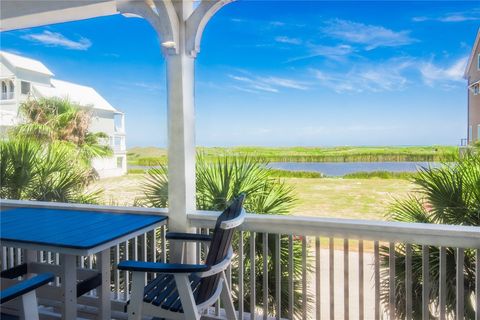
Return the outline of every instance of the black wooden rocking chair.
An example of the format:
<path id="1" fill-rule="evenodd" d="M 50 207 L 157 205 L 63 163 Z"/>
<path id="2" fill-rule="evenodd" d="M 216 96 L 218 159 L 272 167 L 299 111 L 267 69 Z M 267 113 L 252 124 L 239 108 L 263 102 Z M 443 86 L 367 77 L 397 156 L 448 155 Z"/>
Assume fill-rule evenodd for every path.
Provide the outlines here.
<path id="1" fill-rule="evenodd" d="M 170 233 L 165 237 L 170 240 L 209 242 L 209 250 L 204 264 L 177 264 L 131 261 L 123 261 L 118 266 L 119 270 L 133 271 L 131 299 L 127 307 L 129 320 L 140 320 L 144 316 L 148 316 L 171 319 L 199 320 L 203 311 L 213 305 L 220 298 L 223 304 L 228 320 L 234 320 L 238 319 L 232 301 L 230 289 L 226 280 L 225 271 L 231 263 L 233 252 L 231 245 L 233 235 L 235 228 L 242 224 L 245 217 L 245 212 L 243 208 L 244 194 L 235 199 L 232 203 L 218 218 L 212 236 L 198 234 L 178 233 Z M 145 272 L 154 272 L 160 274 L 145 286 Z"/>

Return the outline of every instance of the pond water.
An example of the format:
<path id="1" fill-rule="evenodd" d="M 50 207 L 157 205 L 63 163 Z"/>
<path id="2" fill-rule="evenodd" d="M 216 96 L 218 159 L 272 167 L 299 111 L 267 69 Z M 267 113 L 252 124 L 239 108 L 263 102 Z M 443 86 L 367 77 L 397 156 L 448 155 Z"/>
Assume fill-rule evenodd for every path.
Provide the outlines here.
<path id="1" fill-rule="evenodd" d="M 275 169 L 294 171 L 303 171 L 320 172 L 327 176 L 342 176 L 346 174 L 357 172 L 387 171 L 392 172 L 416 172 L 419 167 L 438 167 L 440 163 L 418 162 L 271 162 L 268 166 Z"/>

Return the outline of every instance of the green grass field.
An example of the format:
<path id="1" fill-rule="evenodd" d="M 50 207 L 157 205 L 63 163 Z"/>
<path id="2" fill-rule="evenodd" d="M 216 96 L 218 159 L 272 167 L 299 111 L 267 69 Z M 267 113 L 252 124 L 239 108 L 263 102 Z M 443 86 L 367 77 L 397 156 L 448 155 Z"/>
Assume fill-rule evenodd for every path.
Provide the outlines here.
<path id="1" fill-rule="evenodd" d="M 213 148 L 199 147 L 196 149 L 208 159 L 214 159 L 220 156 L 230 156 L 235 157 L 247 156 L 256 158 L 271 162 L 331 162 L 380 161 L 450 161 L 454 159 L 458 153 L 458 147 L 449 146 L 385 147 L 381 146 L 377 147 L 289 147 L 279 148 L 257 147 L 241 147 L 223 148 L 217 147 Z M 154 165 L 159 162 L 166 163 L 166 150 L 155 147 L 136 147 L 128 150 L 128 161 L 130 165 L 143 165 L 145 166 Z"/>
<path id="2" fill-rule="evenodd" d="M 321 217 L 385 220 L 385 215 L 391 202 L 396 198 L 405 198 L 409 192 L 414 192 L 414 185 L 409 181 L 401 179 L 353 179 L 331 178 L 284 178 L 287 184 L 294 186 L 299 201 L 291 214 Z M 101 188 L 105 190 L 103 201 L 108 204 L 132 206 L 135 198 L 141 195 L 141 184 L 144 178 L 143 174 L 131 174 L 120 177 L 103 179 L 96 182 L 92 188 Z"/>

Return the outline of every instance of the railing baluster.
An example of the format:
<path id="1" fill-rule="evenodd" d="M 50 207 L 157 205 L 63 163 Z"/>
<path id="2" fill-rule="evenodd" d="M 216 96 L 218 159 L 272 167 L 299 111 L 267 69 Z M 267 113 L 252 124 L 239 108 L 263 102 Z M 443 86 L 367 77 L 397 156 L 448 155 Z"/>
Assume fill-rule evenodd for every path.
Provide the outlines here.
<path id="1" fill-rule="evenodd" d="M 422 249 L 422 277 L 423 281 L 422 290 L 422 319 L 424 320 L 428 320 L 429 318 L 429 247 L 423 244 Z"/>
<path id="2" fill-rule="evenodd" d="M 380 319 L 380 275 L 379 254 L 379 243 L 378 241 L 374 241 L 374 275 L 375 281 L 374 285 L 375 297 L 375 307 L 374 305 L 375 313 L 375 319 L 378 320 Z"/>
<path id="3" fill-rule="evenodd" d="M 316 257 L 315 266 L 315 277 L 316 281 L 315 283 L 316 293 L 315 297 L 316 301 L 316 319 L 319 320 L 321 319 L 321 255 L 321 246 L 320 237 L 316 237 L 315 240 L 315 259 Z"/>
<path id="4" fill-rule="evenodd" d="M 412 249 L 411 244 L 407 243 L 405 246 L 405 256 L 406 254 L 405 263 L 405 280 L 406 286 L 405 284 L 406 292 L 406 319 L 408 320 L 412 320 L 413 315 L 412 312 Z"/>
<path id="5" fill-rule="evenodd" d="M 157 242 L 156 235 L 156 229 L 155 229 L 150 232 L 151 244 L 151 249 L 150 247 L 151 253 L 150 258 L 151 258 L 150 262 L 157 262 L 157 245 L 156 240 Z M 151 273 L 151 280 L 157 277 L 157 273 L 153 273 L 152 275 Z"/>
<path id="6" fill-rule="evenodd" d="M 197 264 L 199 264 L 201 263 L 202 243 L 200 242 L 198 242 L 195 244 L 196 248 L 196 254 Z M 200 234 L 204 233 L 202 231 L 202 228 L 197 228 L 197 229 L 196 233 Z"/>
<path id="7" fill-rule="evenodd" d="M 166 240 L 165 236 L 166 232 L 166 226 L 162 226 L 161 229 L 161 262 L 166 263 L 166 257 L 167 253 L 166 246 Z"/>
<path id="8" fill-rule="evenodd" d="M 117 244 L 115 247 L 114 253 L 114 257 L 115 265 L 113 269 L 114 271 L 114 277 L 115 295 L 116 299 L 119 299 L 120 297 L 120 271 L 117 267 L 117 266 L 120 261 L 120 246 Z"/>
<path id="9" fill-rule="evenodd" d="M 151 253 L 152 261 L 153 262 L 157 262 L 157 243 L 156 234 L 156 230 L 152 230 L 151 233 L 152 244 L 151 245 L 151 249 L 152 255 Z M 156 273 L 154 275 L 156 278 Z"/>
<path id="10" fill-rule="evenodd" d="M 330 297 L 329 316 L 331 320 L 334 320 L 335 316 L 335 304 L 334 293 L 335 295 L 334 288 L 334 238 L 329 238 L 329 293 Z"/>
<path id="11" fill-rule="evenodd" d="M 124 276 L 125 282 L 124 286 L 125 294 L 125 301 L 129 300 L 130 294 L 129 290 L 130 284 L 130 276 L 129 271 L 124 271 Z M 124 256 L 125 260 L 129 260 L 129 240 L 128 240 L 126 241 L 125 242 L 125 247 Z"/>
<path id="12" fill-rule="evenodd" d="M 305 320 L 307 319 L 307 307 L 308 309 L 307 300 L 307 238 L 306 236 L 302 236 L 302 319 Z"/>
<path id="13" fill-rule="evenodd" d="M 133 260 L 138 260 L 138 237 L 134 237 L 133 240 Z"/>
<path id="14" fill-rule="evenodd" d="M 238 293 L 238 300 L 239 298 L 238 305 L 238 317 L 243 320 L 244 316 L 244 250 L 244 232 L 240 230 L 239 237 L 239 252 L 238 256 L 239 262 L 238 267 L 239 265 L 238 273 L 239 271 L 238 280 Z"/>
<path id="15" fill-rule="evenodd" d="M 358 260 L 359 266 L 358 264 L 359 272 L 359 293 L 358 291 L 359 297 L 359 320 L 363 320 L 364 318 L 364 249 L 363 240 L 359 240 L 358 245 Z"/>
<path id="16" fill-rule="evenodd" d="M 395 243 L 391 242 L 390 241 L 389 248 L 389 313 L 390 319 L 396 319 L 395 308 L 395 296 L 396 292 L 395 283 Z"/>
<path id="17" fill-rule="evenodd" d="M 274 260 L 276 265 L 275 272 L 276 286 L 275 284 L 276 295 L 275 293 L 276 307 L 276 318 L 279 319 L 281 318 L 281 253 L 281 235 L 276 233 L 275 238 L 275 260 Z"/>
<path id="18" fill-rule="evenodd" d="M 7 248 L 3 246 L 2 247 L 2 270 L 6 270 L 8 268 L 7 265 Z"/>
<path id="19" fill-rule="evenodd" d="M 440 246 L 439 257 L 439 320 L 445 320 L 446 318 L 446 248 L 442 246 L 441 248 Z"/>
<path id="20" fill-rule="evenodd" d="M 457 298 L 456 305 L 456 319 L 464 319 L 464 262 L 464 248 L 457 248 L 456 274 L 456 294 Z"/>
<path id="21" fill-rule="evenodd" d="M 147 260 L 148 262 L 147 251 L 147 235 L 146 233 L 142 235 L 140 241 L 141 239 L 141 250 L 142 260 L 146 262 Z M 148 273 L 144 273 L 145 281 L 146 284 L 148 280 Z"/>
<path id="22" fill-rule="evenodd" d="M 256 306 L 256 297 L 255 268 L 255 261 L 256 263 L 255 254 L 255 234 L 254 232 L 250 232 L 250 267 L 251 265 L 250 272 L 250 314 L 251 320 L 255 320 L 255 316 L 256 314 L 255 310 Z"/>
<path id="23" fill-rule="evenodd" d="M 262 236 L 263 248 L 263 258 L 262 256 L 263 264 L 263 315 L 263 319 L 266 320 L 268 316 L 268 233 L 264 232 Z"/>
<path id="24" fill-rule="evenodd" d="M 16 265 L 20 265 L 22 262 L 22 250 L 19 248 L 17 248 L 16 263 Z"/>
<path id="25" fill-rule="evenodd" d="M 294 253 L 293 248 L 293 235 L 289 235 L 288 240 L 289 240 L 289 244 L 288 249 L 289 253 L 288 274 L 289 274 L 288 279 L 288 297 L 289 305 L 288 303 L 289 313 L 290 319 L 294 319 L 294 261 L 293 257 Z"/>
<path id="26" fill-rule="evenodd" d="M 344 271 L 344 293 L 343 291 L 344 299 L 344 319 L 348 320 L 349 318 L 349 244 L 348 239 L 344 239 L 343 257 Z"/>
<path id="27" fill-rule="evenodd" d="M 480 249 L 476 249 L 475 252 L 475 304 L 476 306 L 475 311 L 476 309 L 475 318 L 476 320 L 480 320 Z"/>
<path id="28" fill-rule="evenodd" d="M 8 251 L 9 255 L 9 268 L 12 268 L 14 265 L 14 248 L 10 247 Z"/>

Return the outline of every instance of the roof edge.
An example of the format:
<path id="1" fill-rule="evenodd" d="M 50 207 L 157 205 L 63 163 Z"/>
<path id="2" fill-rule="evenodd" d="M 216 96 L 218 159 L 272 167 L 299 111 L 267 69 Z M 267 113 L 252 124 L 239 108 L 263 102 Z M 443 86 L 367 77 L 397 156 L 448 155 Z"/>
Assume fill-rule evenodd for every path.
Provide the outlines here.
<path id="1" fill-rule="evenodd" d="M 467 79 L 468 77 L 468 72 L 473 62 L 476 49 L 479 45 L 480 39 L 480 26 L 477 31 L 476 39 L 475 40 L 474 45 L 470 54 L 468 62 L 464 73 L 464 79 Z"/>

